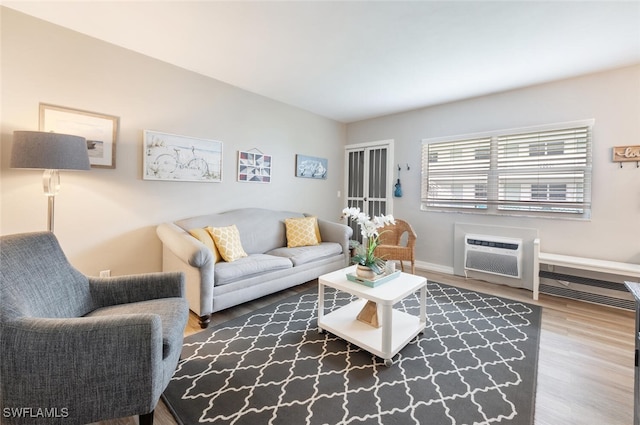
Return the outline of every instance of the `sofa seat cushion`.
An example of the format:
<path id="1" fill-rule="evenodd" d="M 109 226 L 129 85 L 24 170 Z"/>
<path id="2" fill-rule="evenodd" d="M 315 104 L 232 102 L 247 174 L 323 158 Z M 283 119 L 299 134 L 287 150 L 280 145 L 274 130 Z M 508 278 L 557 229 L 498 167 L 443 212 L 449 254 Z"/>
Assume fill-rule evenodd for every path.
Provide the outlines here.
<path id="1" fill-rule="evenodd" d="M 259 274 L 267 273 L 273 271 L 287 269 L 293 267 L 292 261 L 281 256 L 277 256 L 262 254 L 254 254 L 243 258 L 238 259 L 232 262 L 221 262 L 216 264 L 214 273 L 216 285 L 222 285 Z"/>
<path id="2" fill-rule="evenodd" d="M 162 324 L 162 340 L 163 358 L 166 358 L 173 351 L 182 349 L 182 337 L 184 330 L 185 317 L 188 313 L 188 304 L 185 298 L 163 298 L 125 304 L 121 304 L 99 308 L 85 315 L 85 317 L 93 317 L 116 316 L 131 314 L 154 314 L 159 316 Z M 180 347 L 171 347 L 170 342 L 180 342 Z"/>
<path id="3" fill-rule="evenodd" d="M 341 254 L 342 254 L 342 248 L 339 243 L 331 242 L 323 242 L 318 245 L 289 248 L 285 247 L 277 248 L 267 252 L 267 254 L 274 256 L 282 257 L 290 259 L 294 266 L 298 266 L 318 260 Z"/>

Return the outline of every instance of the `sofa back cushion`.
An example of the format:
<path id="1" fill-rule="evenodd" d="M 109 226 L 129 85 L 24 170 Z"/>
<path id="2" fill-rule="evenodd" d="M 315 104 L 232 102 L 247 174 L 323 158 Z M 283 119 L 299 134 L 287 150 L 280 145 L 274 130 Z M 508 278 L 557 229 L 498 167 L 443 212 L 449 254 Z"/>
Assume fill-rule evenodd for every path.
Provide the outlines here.
<path id="1" fill-rule="evenodd" d="M 194 228 L 215 227 L 221 227 L 235 225 L 239 232 L 243 249 L 248 255 L 264 253 L 273 249 L 287 245 L 284 220 L 288 218 L 305 216 L 301 213 L 255 208 L 243 208 L 220 213 L 204 215 L 176 221 L 175 224 L 187 231 Z"/>

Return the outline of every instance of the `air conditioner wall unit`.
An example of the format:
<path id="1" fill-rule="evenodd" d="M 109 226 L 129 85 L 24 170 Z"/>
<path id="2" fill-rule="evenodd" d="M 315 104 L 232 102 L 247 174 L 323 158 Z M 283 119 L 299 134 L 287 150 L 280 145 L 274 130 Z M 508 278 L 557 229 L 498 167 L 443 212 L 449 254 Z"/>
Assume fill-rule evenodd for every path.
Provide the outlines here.
<path id="1" fill-rule="evenodd" d="M 497 275 L 520 279 L 522 275 L 522 263 L 523 251 L 522 247 L 523 243 L 522 239 L 475 234 L 465 234 L 464 247 L 464 269 Z"/>

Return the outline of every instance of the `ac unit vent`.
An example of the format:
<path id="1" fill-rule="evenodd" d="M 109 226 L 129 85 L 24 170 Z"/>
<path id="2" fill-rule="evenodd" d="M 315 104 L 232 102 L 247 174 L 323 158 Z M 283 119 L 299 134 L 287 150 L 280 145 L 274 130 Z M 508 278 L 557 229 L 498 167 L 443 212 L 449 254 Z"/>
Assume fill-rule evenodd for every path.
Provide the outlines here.
<path id="1" fill-rule="evenodd" d="M 499 237 L 486 235 L 466 234 L 464 251 L 465 255 L 464 262 L 464 266 L 466 270 L 471 270 L 498 275 L 516 278 L 521 278 L 522 262 L 522 240 L 520 239 Z"/>

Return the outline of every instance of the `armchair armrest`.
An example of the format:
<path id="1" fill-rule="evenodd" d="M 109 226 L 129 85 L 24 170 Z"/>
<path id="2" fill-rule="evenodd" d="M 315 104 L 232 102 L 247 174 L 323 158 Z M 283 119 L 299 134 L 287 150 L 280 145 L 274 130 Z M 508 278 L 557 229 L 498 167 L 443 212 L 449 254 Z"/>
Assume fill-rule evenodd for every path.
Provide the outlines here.
<path id="1" fill-rule="evenodd" d="M 112 277 L 106 278 L 88 277 L 92 296 L 94 301 L 98 307 L 144 301 L 153 299 L 173 297 L 185 297 L 185 290 L 184 275 L 180 272 L 165 272 L 161 273 L 151 273 Z"/>
<path id="2" fill-rule="evenodd" d="M 162 390 L 161 383 L 148 385 L 162 375 L 162 334 L 160 317 L 153 314 L 133 314 L 124 316 L 55 319 L 25 318 L 3 323 L 0 344 L 2 359 L 0 363 L 1 385 L 5 407 L 42 406 L 64 409 L 70 423 L 88 423 L 113 416 L 116 411 L 119 416 L 153 410 Z"/>

